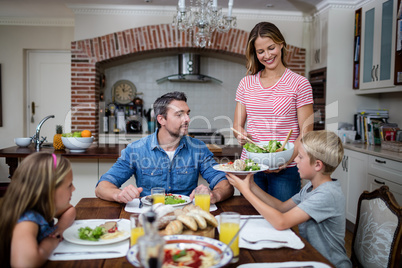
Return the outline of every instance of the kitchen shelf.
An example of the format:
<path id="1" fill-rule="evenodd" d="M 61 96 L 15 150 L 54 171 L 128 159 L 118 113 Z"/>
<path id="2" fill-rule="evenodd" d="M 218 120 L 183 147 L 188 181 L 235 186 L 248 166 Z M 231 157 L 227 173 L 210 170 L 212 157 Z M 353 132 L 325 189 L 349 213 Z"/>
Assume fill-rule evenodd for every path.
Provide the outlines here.
<path id="1" fill-rule="evenodd" d="M 383 93 L 387 93 L 402 92 L 402 86 L 397 86 L 393 87 L 384 88 L 368 89 L 362 89 L 356 90 L 354 91 L 355 95 L 365 95 Z"/>
<path id="2" fill-rule="evenodd" d="M 354 52 L 353 71 L 353 89 L 359 89 L 360 77 L 360 67 L 361 37 L 361 24 L 362 8 L 361 8 L 355 11 L 355 21 L 354 42 Z"/>

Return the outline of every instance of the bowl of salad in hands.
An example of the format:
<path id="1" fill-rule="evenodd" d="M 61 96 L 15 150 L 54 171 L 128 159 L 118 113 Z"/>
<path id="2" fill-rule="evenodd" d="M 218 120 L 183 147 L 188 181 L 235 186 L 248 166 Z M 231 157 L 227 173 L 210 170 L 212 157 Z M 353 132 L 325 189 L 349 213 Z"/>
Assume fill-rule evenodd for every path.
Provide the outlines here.
<path id="1" fill-rule="evenodd" d="M 289 161 L 293 153 L 294 149 L 294 144 L 287 142 L 284 147 L 283 151 L 277 152 L 277 150 L 282 147 L 282 143 L 276 140 L 272 140 L 267 142 L 256 143 L 261 146 L 259 147 L 256 145 L 251 143 L 247 143 L 243 146 L 246 151 L 247 158 L 253 160 L 254 162 L 268 166 L 269 170 L 275 170 L 279 168 L 279 166 L 283 165 Z M 262 146 L 265 150 L 261 149 Z"/>

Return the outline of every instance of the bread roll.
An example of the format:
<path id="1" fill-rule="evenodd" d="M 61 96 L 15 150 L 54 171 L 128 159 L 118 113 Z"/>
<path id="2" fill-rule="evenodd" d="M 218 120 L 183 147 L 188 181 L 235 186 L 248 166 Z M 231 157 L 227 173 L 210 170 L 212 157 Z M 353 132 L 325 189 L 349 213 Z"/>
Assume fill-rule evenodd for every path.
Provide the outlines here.
<path id="1" fill-rule="evenodd" d="M 158 229 L 162 229 L 166 227 L 170 222 L 176 219 L 176 215 L 175 217 L 174 212 L 171 212 L 165 215 L 160 218 L 158 216 L 157 221 L 157 225 Z"/>
<path id="2" fill-rule="evenodd" d="M 208 224 L 214 227 L 218 227 L 218 222 L 214 216 L 210 213 L 200 209 L 196 209 L 191 212 L 197 214 L 201 216 L 206 220 Z"/>
<path id="3" fill-rule="evenodd" d="M 176 217 L 183 214 L 186 214 L 186 212 L 181 209 L 176 209 L 174 212 L 174 213 Z"/>
<path id="4" fill-rule="evenodd" d="M 177 220 L 181 221 L 186 227 L 193 231 L 197 231 L 198 227 L 196 222 L 194 218 L 183 214 L 178 216 L 177 215 Z"/>
<path id="5" fill-rule="evenodd" d="M 186 215 L 190 216 L 194 218 L 200 230 L 201 229 L 205 229 L 207 227 L 207 223 L 205 219 L 205 218 L 200 215 L 193 212 L 194 210 L 191 211 L 186 214 Z"/>
<path id="6" fill-rule="evenodd" d="M 176 209 L 175 208 L 169 205 L 167 205 L 161 204 L 161 205 L 155 208 L 154 209 L 155 213 L 156 213 L 158 218 L 161 218 L 167 214 L 172 212 Z"/>
<path id="7" fill-rule="evenodd" d="M 191 203 L 187 205 L 182 209 L 184 212 L 189 212 L 189 211 L 197 208 L 198 207 L 193 204 Z"/>
<path id="8" fill-rule="evenodd" d="M 181 234 L 183 230 L 183 223 L 181 221 L 177 220 L 173 220 L 166 226 L 165 231 L 165 235 L 170 235 Z"/>

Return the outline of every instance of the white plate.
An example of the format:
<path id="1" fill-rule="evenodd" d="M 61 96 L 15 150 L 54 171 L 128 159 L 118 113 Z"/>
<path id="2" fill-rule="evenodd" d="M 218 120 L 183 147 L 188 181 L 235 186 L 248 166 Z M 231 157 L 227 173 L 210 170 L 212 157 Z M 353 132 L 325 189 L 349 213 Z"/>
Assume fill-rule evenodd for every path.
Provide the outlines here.
<path id="1" fill-rule="evenodd" d="M 102 245 L 116 243 L 124 240 L 130 238 L 130 221 L 121 221 L 117 222 L 118 230 L 124 232 L 122 236 L 112 239 L 104 240 L 100 239 L 97 241 L 93 241 L 80 239 L 78 233 L 78 229 L 82 227 L 89 227 L 93 229 L 97 226 L 103 224 L 107 221 L 113 221 L 111 220 L 102 220 L 96 221 L 90 220 L 90 221 L 78 224 L 73 225 L 64 231 L 63 238 L 67 241 L 75 244 L 86 245 Z"/>
<path id="2" fill-rule="evenodd" d="M 330 266 L 324 263 L 311 261 L 295 261 L 291 262 L 283 262 L 263 263 L 253 263 L 243 264 L 237 267 L 240 268 L 276 268 L 281 267 L 279 268 L 292 267 L 299 267 L 310 266 L 316 268 L 330 268 Z"/>
<path id="3" fill-rule="evenodd" d="M 210 238 L 201 236 L 187 235 L 171 235 L 163 237 L 166 242 L 165 248 L 175 248 L 182 249 L 193 248 L 197 250 L 203 250 L 211 253 L 218 258 L 221 253 L 224 252 L 227 247 L 225 244 L 215 239 Z M 127 256 L 128 261 L 133 265 L 137 267 L 141 267 L 141 263 L 138 259 L 138 247 L 139 246 L 135 245 L 129 249 Z M 219 262 L 215 265 L 210 267 L 222 267 L 229 263 L 233 257 L 233 252 L 229 249 L 219 258 Z"/>
<path id="4" fill-rule="evenodd" d="M 220 171 L 228 173 L 232 173 L 238 175 L 246 175 L 251 173 L 254 174 L 258 172 L 261 172 L 269 169 L 269 167 L 263 164 L 259 164 L 260 168 L 260 170 L 248 171 L 232 171 L 226 170 L 222 167 L 228 164 L 220 164 L 218 165 L 213 166 L 214 169 Z"/>
<path id="5" fill-rule="evenodd" d="M 185 195 L 173 194 L 175 196 L 179 196 L 184 200 L 186 201 L 184 203 L 176 204 L 172 204 L 168 206 L 171 206 L 175 207 L 178 206 L 182 206 L 190 203 L 191 201 L 190 202 L 190 197 Z M 141 198 L 141 202 L 145 205 L 151 206 L 152 204 L 152 202 L 146 198 L 151 196 L 146 196 Z M 167 203 L 166 205 L 168 205 Z"/>

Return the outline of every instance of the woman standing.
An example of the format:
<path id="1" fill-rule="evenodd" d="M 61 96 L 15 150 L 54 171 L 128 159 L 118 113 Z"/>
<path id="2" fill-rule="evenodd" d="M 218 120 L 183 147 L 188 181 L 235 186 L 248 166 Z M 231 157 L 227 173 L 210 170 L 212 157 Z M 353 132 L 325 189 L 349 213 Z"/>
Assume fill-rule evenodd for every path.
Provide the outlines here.
<path id="1" fill-rule="evenodd" d="M 300 137 L 304 133 L 313 130 L 313 99 L 311 85 L 306 78 L 293 72 L 287 68 L 286 59 L 286 42 L 282 34 L 274 24 L 267 22 L 259 22 L 250 33 L 246 50 L 247 66 L 247 76 L 240 81 L 236 95 L 236 106 L 234 120 L 234 128 L 256 142 L 266 142 L 273 140 L 284 141 L 290 129 L 294 130 L 289 140 L 295 144 L 294 153 L 290 160 L 278 169 L 255 174 L 254 179 L 257 185 L 266 192 L 284 202 L 300 191 L 301 183 L 297 167 L 293 160 L 297 155 Z M 247 141 L 242 136 L 235 133 L 238 142 L 243 146 Z M 243 148 L 242 159 L 246 156 Z M 247 132 L 245 126 L 247 120 Z"/>

